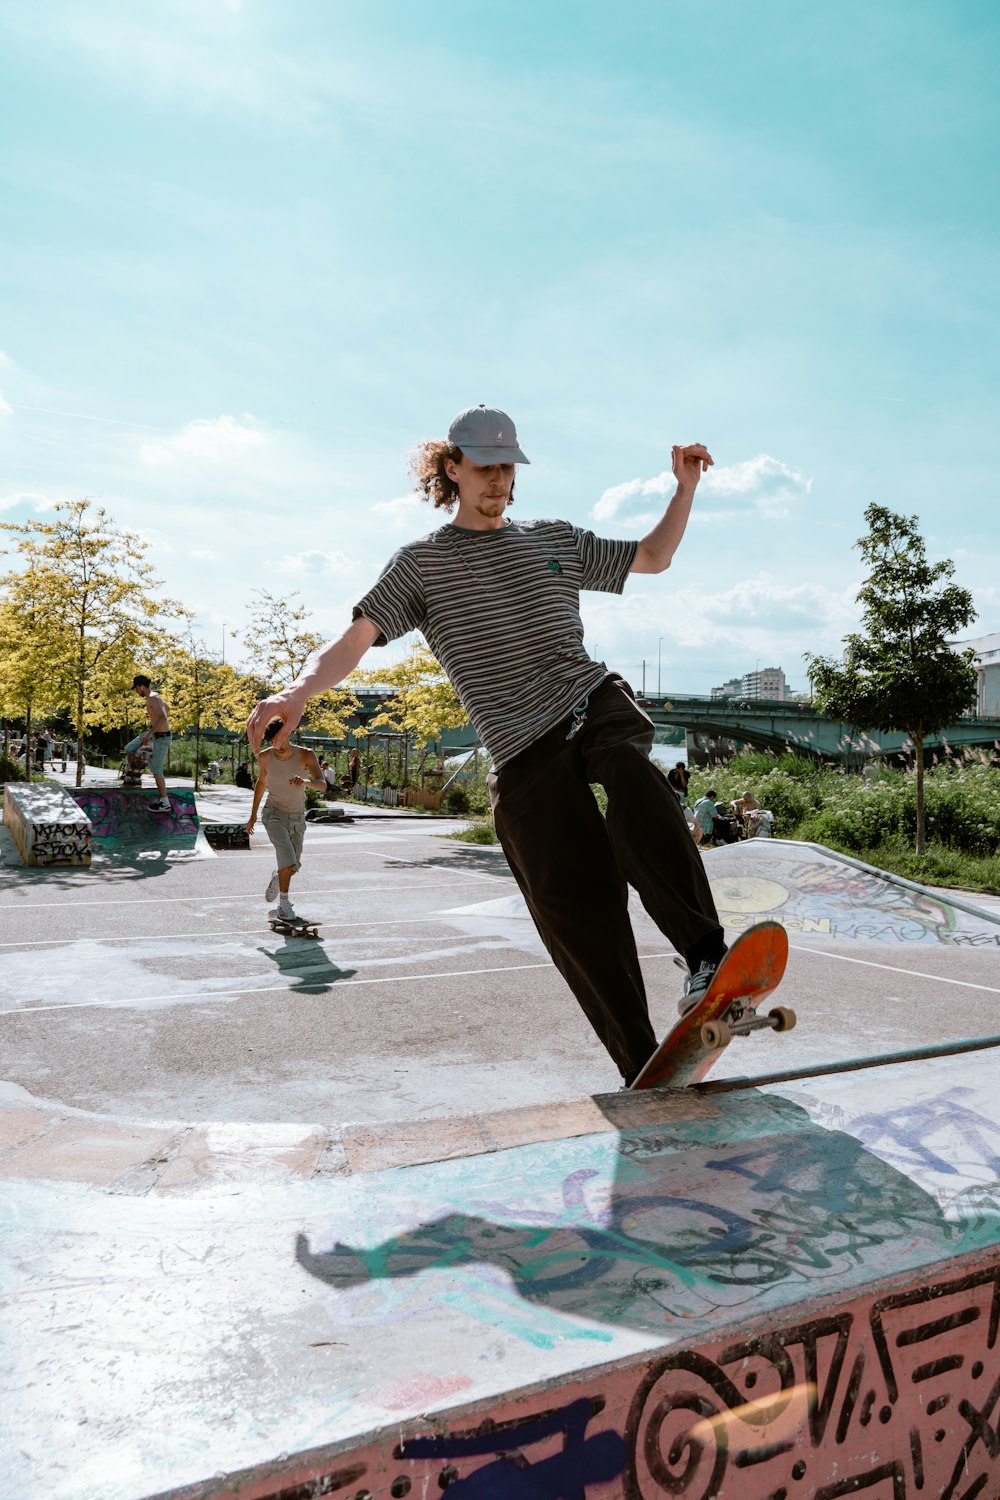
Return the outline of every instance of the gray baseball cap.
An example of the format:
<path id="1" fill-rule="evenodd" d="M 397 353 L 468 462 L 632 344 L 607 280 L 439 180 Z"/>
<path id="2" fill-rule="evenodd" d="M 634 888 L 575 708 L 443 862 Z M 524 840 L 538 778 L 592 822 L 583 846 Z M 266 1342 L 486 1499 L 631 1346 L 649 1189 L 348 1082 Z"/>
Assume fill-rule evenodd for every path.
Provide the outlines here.
<path id="1" fill-rule="evenodd" d="M 452 420 L 447 439 L 477 465 L 505 463 L 527 464 L 531 462 L 518 445 L 516 430 L 512 420 L 504 411 L 480 405 L 462 411 Z"/>

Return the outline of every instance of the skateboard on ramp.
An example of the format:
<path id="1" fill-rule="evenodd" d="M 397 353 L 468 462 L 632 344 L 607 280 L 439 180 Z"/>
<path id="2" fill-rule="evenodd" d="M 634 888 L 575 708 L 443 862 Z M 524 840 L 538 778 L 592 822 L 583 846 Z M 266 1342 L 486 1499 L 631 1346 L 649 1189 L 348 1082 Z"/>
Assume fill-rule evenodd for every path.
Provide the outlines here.
<path id="1" fill-rule="evenodd" d="M 320 923 L 297 917 L 288 919 L 276 915 L 269 917 L 269 925 L 271 930 L 284 936 L 303 937 L 318 940 Z"/>
<path id="2" fill-rule="evenodd" d="M 795 1011 L 787 1007 L 774 1007 L 765 1015 L 757 1015 L 758 1006 L 779 986 L 787 963 L 788 941 L 783 926 L 768 920 L 750 928 L 733 941 L 703 997 L 676 1023 L 630 1086 L 635 1090 L 664 1086 L 679 1087 L 697 1083 L 706 1076 L 735 1036 L 745 1036 L 762 1029 L 789 1031 L 796 1023 Z"/>

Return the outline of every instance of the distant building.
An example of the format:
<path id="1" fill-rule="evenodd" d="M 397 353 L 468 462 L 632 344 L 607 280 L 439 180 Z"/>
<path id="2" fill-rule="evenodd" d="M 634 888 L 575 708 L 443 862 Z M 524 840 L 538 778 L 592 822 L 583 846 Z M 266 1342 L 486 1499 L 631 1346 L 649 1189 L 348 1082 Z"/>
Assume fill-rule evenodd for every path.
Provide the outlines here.
<path id="1" fill-rule="evenodd" d="M 981 637 L 964 640 L 956 643 L 956 650 L 972 649 L 975 653 L 974 664 L 977 675 L 977 695 L 975 713 L 981 717 L 1000 717 L 1000 633 L 994 633 Z"/>
<path id="2" fill-rule="evenodd" d="M 741 692 L 742 679 L 738 678 L 734 678 L 718 687 L 711 688 L 711 699 L 722 699 L 740 696 Z"/>
<path id="3" fill-rule="evenodd" d="M 786 683 L 783 669 L 776 667 L 768 667 L 743 675 L 740 686 L 740 695 L 744 698 L 752 700 L 758 699 L 779 700 L 783 701 L 786 697 Z"/>

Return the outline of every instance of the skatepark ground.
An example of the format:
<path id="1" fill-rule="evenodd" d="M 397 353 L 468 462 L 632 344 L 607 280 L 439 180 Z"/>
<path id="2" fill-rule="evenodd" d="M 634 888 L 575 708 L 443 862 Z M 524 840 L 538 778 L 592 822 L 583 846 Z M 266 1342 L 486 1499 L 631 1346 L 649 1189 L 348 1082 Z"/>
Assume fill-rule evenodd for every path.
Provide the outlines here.
<path id="1" fill-rule="evenodd" d="M 633 1371 L 626 1409 L 651 1350 L 664 1348 L 664 1308 L 706 1349 L 734 1317 L 773 1319 L 822 1292 L 846 1306 L 895 1274 L 926 1280 L 947 1260 L 996 1255 L 1000 1127 L 995 1050 L 855 1073 L 850 1060 L 994 1036 L 1000 1029 L 1000 900 L 912 889 L 808 846 L 762 841 L 707 853 L 705 862 L 729 933 L 767 915 L 786 923 L 792 951 L 780 998 L 799 1012 L 796 1030 L 735 1041 L 711 1075 L 716 1084 L 831 1068 L 826 1076 L 753 1088 L 618 1097 L 618 1076 L 540 945 L 500 850 L 447 840 L 458 823 L 347 806 L 354 821 L 309 827 L 295 908 L 322 923 L 320 941 L 279 937 L 268 929 L 263 891 L 274 862 L 260 831 L 248 852 L 108 847 L 88 868 L 28 869 L 0 842 L 0 1187 L 9 1233 L 0 1289 L 4 1327 L 0 1470 L 12 1495 L 121 1500 L 157 1495 L 407 1494 L 415 1479 L 379 1436 L 388 1426 L 460 1407 L 525 1421 L 514 1393 L 561 1391 L 598 1366 Z M 652 1212 L 635 1198 L 644 1148 L 677 1205 L 704 1201 L 705 1159 L 692 1179 L 687 1152 L 755 1150 L 778 1134 L 817 1161 L 846 1140 L 850 1170 L 875 1171 L 886 1217 L 772 1276 L 749 1278 L 738 1296 L 683 1274 L 667 1295 L 662 1268 L 616 1265 L 614 1282 L 569 1276 L 536 1298 L 524 1287 L 525 1245 L 553 1231 L 578 1237 L 570 1258 L 585 1263 L 624 1203 L 634 1225 Z M 579 1495 L 701 1493 L 699 1481 L 638 1469 L 624 1411 L 618 1439 L 575 1469 Z M 633 918 L 656 1031 L 672 1024 L 679 985 L 671 948 L 634 901 Z M 487 1487 L 467 1447 L 453 1463 L 434 1450 L 432 1493 L 561 1495 L 566 1475 L 537 1490 Z M 243 821 L 251 794 L 224 786 L 198 798 L 202 820 Z M 742 1472 L 742 1487 L 703 1491 L 741 1497 L 779 1493 L 777 1452 Z M 400 1264 L 377 1286 L 360 1246 L 390 1245 Z M 924 1229 L 900 1235 L 900 1194 L 917 1196 Z M 986 1481 L 968 1495 L 1000 1494 L 996 1467 Z M 810 1214 L 822 1216 L 823 1194 L 812 1180 Z M 708 1237 L 725 1236 L 731 1200 Z M 322 1453 L 294 1473 L 294 1455 Z M 623 1175 L 620 1142 L 634 1143 Z"/>

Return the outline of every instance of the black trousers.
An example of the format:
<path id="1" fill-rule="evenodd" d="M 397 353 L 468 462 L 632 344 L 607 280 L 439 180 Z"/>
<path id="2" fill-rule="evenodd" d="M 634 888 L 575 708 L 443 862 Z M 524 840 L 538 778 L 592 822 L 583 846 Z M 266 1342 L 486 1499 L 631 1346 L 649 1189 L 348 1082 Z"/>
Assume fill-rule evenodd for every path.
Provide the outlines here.
<path id="1" fill-rule="evenodd" d="M 722 932 L 707 877 L 678 801 L 661 772 L 649 760 L 654 728 L 620 679 L 609 677 L 591 695 L 586 717 L 577 734 L 567 740 L 570 718 L 553 728 L 489 778 L 495 826 L 509 864 L 548 952 L 624 1077 L 638 1071 L 656 1047 L 627 904 L 629 883 L 637 890 L 645 910 L 674 947 L 682 954 L 698 941 Z M 608 797 L 607 817 L 601 817 L 590 783 L 603 785 Z"/>

